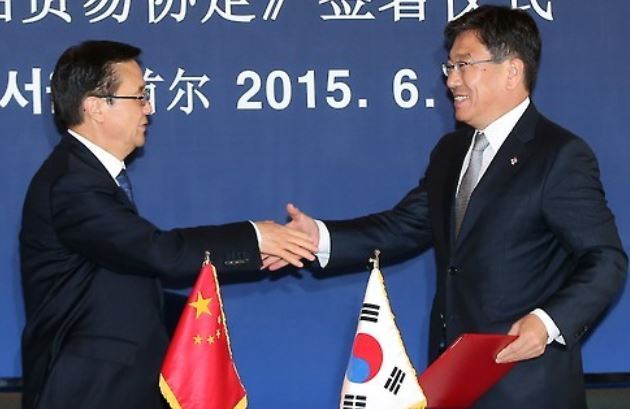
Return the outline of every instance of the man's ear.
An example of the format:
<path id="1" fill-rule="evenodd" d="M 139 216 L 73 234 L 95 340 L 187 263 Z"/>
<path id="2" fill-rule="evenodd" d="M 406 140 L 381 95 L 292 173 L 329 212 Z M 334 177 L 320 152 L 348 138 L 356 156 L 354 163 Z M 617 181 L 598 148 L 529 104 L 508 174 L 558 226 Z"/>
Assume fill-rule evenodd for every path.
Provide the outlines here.
<path id="1" fill-rule="evenodd" d="M 508 71 L 508 86 L 511 90 L 521 84 L 524 84 L 525 79 L 524 78 L 524 65 L 523 61 L 519 58 L 513 58 L 509 60 Z"/>
<path id="2" fill-rule="evenodd" d="M 83 113 L 85 121 L 90 121 L 103 122 L 103 111 L 105 107 L 104 104 L 107 104 L 107 100 L 104 98 L 100 98 L 92 96 L 87 96 L 84 100 L 82 104 Z"/>

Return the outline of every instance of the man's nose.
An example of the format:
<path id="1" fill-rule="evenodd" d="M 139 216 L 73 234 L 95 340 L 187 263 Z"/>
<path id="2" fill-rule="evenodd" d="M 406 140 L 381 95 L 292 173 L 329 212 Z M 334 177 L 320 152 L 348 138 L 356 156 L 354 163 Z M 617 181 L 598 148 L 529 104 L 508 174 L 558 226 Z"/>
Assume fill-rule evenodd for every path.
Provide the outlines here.
<path id="1" fill-rule="evenodd" d="M 452 90 L 454 88 L 459 85 L 461 85 L 462 80 L 460 71 L 457 69 L 452 69 L 449 73 L 446 82 L 447 87 Z"/>
<path id="2" fill-rule="evenodd" d="M 143 109 L 143 113 L 146 115 L 152 115 L 154 112 L 153 107 L 150 101 L 148 101 L 144 104 Z"/>

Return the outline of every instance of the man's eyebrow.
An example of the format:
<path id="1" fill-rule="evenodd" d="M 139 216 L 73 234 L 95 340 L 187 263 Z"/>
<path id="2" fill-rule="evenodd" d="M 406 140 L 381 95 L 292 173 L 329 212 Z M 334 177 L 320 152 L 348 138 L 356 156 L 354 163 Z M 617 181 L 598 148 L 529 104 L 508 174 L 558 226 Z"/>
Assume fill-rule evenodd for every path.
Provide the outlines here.
<path id="1" fill-rule="evenodd" d="M 449 55 L 449 61 L 461 61 L 468 60 L 472 59 L 472 55 L 469 53 L 462 53 L 464 54 L 459 54 L 452 56 Z"/>

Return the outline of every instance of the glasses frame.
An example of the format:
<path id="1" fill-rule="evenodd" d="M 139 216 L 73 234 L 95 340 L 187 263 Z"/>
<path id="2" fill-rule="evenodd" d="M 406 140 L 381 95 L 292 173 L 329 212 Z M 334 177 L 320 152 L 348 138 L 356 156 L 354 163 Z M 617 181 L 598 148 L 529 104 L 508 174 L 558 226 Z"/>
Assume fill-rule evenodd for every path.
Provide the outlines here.
<path id="1" fill-rule="evenodd" d="M 97 95 L 94 97 L 106 99 L 111 103 L 110 101 L 114 99 L 120 99 L 137 100 L 143 106 L 150 102 L 151 93 L 150 93 L 149 89 L 145 89 L 141 95 L 134 96 L 122 95 L 114 95 L 116 94 L 108 95 Z"/>
<path id="2" fill-rule="evenodd" d="M 465 71 L 467 67 L 479 64 L 486 63 L 493 63 L 497 62 L 497 58 L 491 58 L 487 59 L 479 60 L 459 61 L 453 63 L 447 62 L 441 64 L 442 72 L 446 78 L 454 71 L 460 72 L 461 73 Z"/>

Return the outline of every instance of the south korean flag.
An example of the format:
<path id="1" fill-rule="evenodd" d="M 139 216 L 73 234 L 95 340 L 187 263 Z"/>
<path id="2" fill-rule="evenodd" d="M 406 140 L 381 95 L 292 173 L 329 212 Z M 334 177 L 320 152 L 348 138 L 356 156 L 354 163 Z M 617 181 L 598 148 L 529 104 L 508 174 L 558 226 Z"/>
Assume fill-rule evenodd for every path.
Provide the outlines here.
<path id="1" fill-rule="evenodd" d="M 371 409 L 426 409 L 426 399 L 418 382 L 415 371 L 407 355 L 392 313 L 382 275 L 376 261 L 375 266 L 370 275 L 358 321 L 357 329 L 350 358 L 341 393 L 340 409 L 360 408 Z"/>

